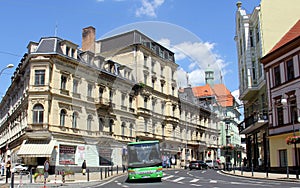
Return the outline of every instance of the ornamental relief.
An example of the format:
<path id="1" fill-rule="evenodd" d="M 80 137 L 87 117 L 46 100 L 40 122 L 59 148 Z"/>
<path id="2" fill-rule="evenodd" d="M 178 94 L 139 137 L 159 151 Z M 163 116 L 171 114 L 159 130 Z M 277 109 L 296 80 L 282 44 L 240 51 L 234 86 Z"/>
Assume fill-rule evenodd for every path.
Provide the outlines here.
<path id="1" fill-rule="evenodd" d="M 45 106 L 45 102 L 46 100 L 42 98 L 40 99 L 29 99 L 32 105 L 33 106 L 37 104 L 43 104 L 41 105 Z"/>

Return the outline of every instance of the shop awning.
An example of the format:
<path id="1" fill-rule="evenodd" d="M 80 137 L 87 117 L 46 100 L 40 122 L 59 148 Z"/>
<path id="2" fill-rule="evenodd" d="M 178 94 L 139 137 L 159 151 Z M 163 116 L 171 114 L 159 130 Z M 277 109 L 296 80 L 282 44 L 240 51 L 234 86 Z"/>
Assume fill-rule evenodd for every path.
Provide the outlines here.
<path id="1" fill-rule="evenodd" d="M 20 157 L 51 157 L 51 155 L 55 145 L 55 141 L 53 140 L 24 140 L 19 151 L 17 154 Z"/>

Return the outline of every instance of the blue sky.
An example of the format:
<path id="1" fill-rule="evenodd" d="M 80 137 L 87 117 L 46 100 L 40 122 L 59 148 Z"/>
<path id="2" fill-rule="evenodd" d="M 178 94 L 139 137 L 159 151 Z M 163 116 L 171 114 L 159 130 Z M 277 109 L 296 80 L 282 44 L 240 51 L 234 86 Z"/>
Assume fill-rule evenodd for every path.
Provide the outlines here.
<path id="1" fill-rule="evenodd" d="M 92 26 L 96 28 L 96 38 L 99 39 L 121 32 L 128 30 L 137 29 L 141 31 L 151 38 L 158 41 L 163 45 L 175 52 L 176 63 L 179 64 L 178 75 L 178 85 L 182 87 L 186 86 L 186 73 L 188 73 L 190 83 L 194 86 L 204 84 L 204 77 L 203 72 L 208 66 L 215 70 L 215 79 L 218 84 L 220 81 L 220 73 L 222 74 L 223 82 L 231 92 L 238 90 L 238 72 L 236 49 L 234 38 L 235 34 L 235 20 L 236 4 L 237 0 L 221 0 L 217 1 L 205 0 L 83 0 L 28 0 L 24 1 L 14 0 L 0 0 L 0 14 L 2 22 L 0 41 L 0 57 L 1 61 L 0 66 L 1 70 L 8 64 L 13 64 L 17 66 L 24 53 L 26 53 L 26 47 L 30 41 L 39 41 L 40 37 L 56 36 L 73 42 L 81 46 L 81 36 L 82 28 Z M 16 68 L 11 69 L 6 69 L 0 77 L 0 96 L 4 95 L 6 90 L 10 84 L 10 78 Z M 243 8 L 250 14 L 255 7 L 259 5 L 260 0 L 241 0 Z"/>

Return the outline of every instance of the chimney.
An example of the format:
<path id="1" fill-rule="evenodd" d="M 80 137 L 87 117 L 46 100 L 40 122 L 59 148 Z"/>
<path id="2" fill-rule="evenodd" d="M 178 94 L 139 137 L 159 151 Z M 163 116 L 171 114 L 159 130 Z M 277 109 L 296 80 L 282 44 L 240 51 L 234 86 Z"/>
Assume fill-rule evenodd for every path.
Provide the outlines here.
<path id="1" fill-rule="evenodd" d="M 83 27 L 82 34 L 82 51 L 90 51 L 94 53 L 95 53 L 95 28 L 91 26 L 88 27 L 84 28 Z"/>

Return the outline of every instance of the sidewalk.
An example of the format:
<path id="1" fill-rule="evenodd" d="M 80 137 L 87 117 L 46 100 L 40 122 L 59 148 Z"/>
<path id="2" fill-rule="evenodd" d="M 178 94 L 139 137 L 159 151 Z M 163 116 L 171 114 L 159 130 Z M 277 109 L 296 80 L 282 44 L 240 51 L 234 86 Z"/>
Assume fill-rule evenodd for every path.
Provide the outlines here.
<path id="1" fill-rule="evenodd" d="M 287 174 L 269 173 L 268 174 L 265 172 L 255 172 L 254 170 L 253 174 L 251 171 L 245 171 L 235 170 L 227 171 L 221 170 L 222 173 L 232 175 L 249 178 L 266 179 L 278 180 L 283 181 L 289 181 L 300 182 L 300 180 L 298 179 L 296 179 L 296 175 L 294 174 L 289 174 L 289 176 L 287 176 Z"/>
<path id="2" fill-rule="evenodd" d="M 106 180 L 124 174 L 122 170 L 120 171 L 113 171 L 111 175 L 111 170 L 110 172 L 105 174 L 105 171 L 102 172 L 102 179 L 101 177 L 101 173 L 99 172 L 92 172 L 88 174 L 84 175 L 81 173 L 76 173 L 73 175 L 66 175 L 65 178 L 65 182 L 63 183 L 62 179 L 62 175 L 49 175 L 49 178 L 47 179 L 46 186 L 47 188 L 52 187 L 59 187 L 68 185 L 73 184 L 79 184 L 83 182 L 91 182 L 89 183 L 97 182 L 101 182 L 102 180 Z M 44 186 L 44 178 L 43 176 L 37 177 L 35 181 L 32 178 L 32 183 L 30 183 L 30 176 L 28 175 L 23 175 L 22 178 L 18 175 L 15 175 L 14 180 L 14 187 L 38 187 L 40 188 Z M 7 184 L 6 181 L 5 176 L 0 177 L 0 188 L 9 188 L 11 183 L 11 179 L 9 179 Z"/>

